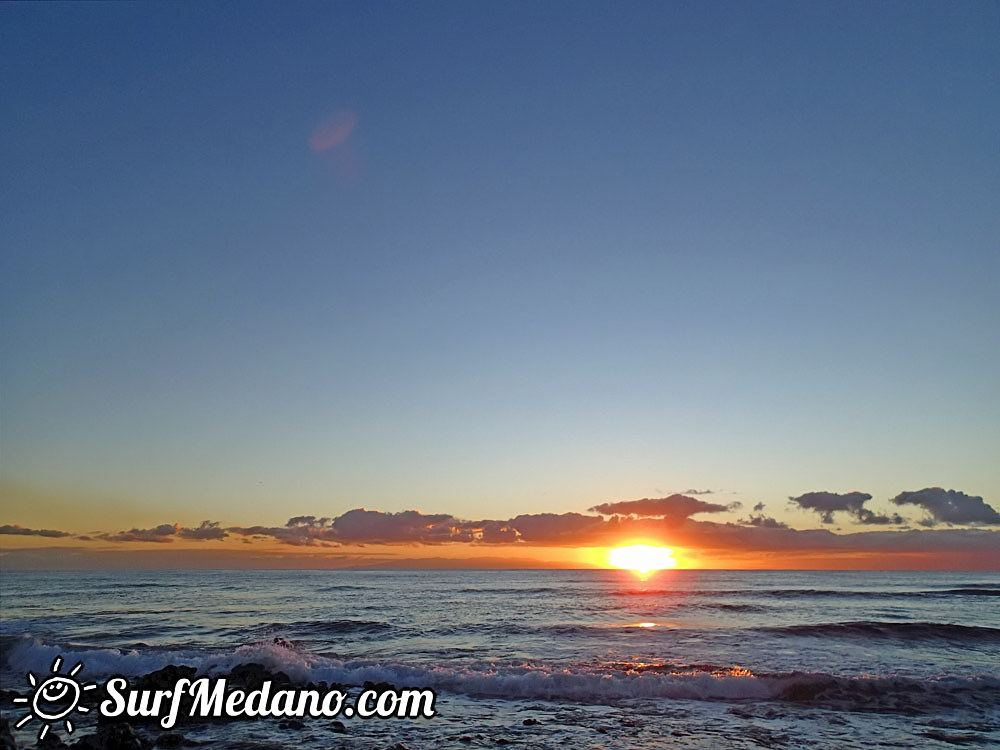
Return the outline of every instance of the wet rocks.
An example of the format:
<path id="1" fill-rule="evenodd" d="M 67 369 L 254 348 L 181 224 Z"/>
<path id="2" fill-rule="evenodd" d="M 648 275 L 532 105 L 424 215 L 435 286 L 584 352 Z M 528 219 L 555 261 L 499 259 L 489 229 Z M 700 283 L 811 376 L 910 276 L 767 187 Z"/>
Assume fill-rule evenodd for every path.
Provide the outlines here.
<path id="1" fill-rule="evenodd" d="M 10 728 L 9 723 L 6 718 L 0 717 L 0 750 L 16 750 L 16 744 Z"/>
<path id="2" fill-rule="evenodd" d="M 286 688 L 292 686 L 292 680 L 286 673 L 279 671 L 271 671 L 263 665 L 258 663 L 246 663 L 233 667 L 229 675 L 230 682 L 241 685 L 252 690 L 261 689 L 264 683 L 270 681 L 273 688 Z"/>
<path id="3" fill-rule="evenodd" d="M 68 747 L 62 739 L 53 734 L 47 734 L 43 739 L 39 740 L 36 746 L 36 750 L 61 750 Z"/>
<path id="4" fill-rule="evenodd" d="M 113 724 L 99 724 L 96 733 L 85 736 L 71 746 L 73 750 L 146 750 L 150 744 L 140 736 L 131 725 L 125 722 L 118 722 Z"/>
<path id="5" fill-rule="evenodd" d="M 365 681 L 362 686 L 363 690 L 372 690 L 379 694 L 386 692 L 396 691 L 397 690 L 396 686 L 386 682 L 379 682 Z"/>
<path id="6" fill-rule="evenodd" d="M 171 690 L 181 678 L 193 679 L 197 672 L 196 667 L 188 666 L 167 665 L 161 669 L 149 673 L 141 677 L 130 687 L 137 690 Z"/>

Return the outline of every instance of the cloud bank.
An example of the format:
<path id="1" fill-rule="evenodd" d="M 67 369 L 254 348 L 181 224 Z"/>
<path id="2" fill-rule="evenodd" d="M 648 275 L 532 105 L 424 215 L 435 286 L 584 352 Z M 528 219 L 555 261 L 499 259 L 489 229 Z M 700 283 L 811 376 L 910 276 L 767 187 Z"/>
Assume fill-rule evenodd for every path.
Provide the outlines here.
<path id="1" fill-rule="evenodd" d="M 73 536 L 68 532 L 45 529 L 37 529 L 25 528 L 15 524 L 11 525 L 0 525 L 0 535 L 36 536 L 54 538 L 68 537 Z"/>
<path id="2" fill-rule="evenodd" d="M 919 529 L 835 533 L 824 528 L 796 529 L 762 513 L 763 503 L 757 503 L 749 516 L 731 523 L 697 519 L 693 516 L 736 510 L 739 504 L 722 505 L 675 493 L 669 497 L 609 502 L 592 507 L 589 514 L 575 512 L 522 514 L 510 519 L 462 519 L 446 513 L 425 513 L 418 510 L 391 512 L 356 508 L 335 516 L 299 515 L 291 518 L 282 526 L 223 526 L 220 522 L 207 520 L 191 528 L 176 523 L 116 532 L 97 532 L 84 536 L 58 530 L 25 528 L 17 525 L 0 525 L 0 534 L 72 539 L 94 543 L 168 545 L 179 541 L 205 543 L 241 540 L 251 546 L 260 544 L 354 549 L 368 545 L 427 545 L 460 544 L 481 546 L 560 547 L 604 547 L 640 540 L 691 549 L 729 553 L 744 551 L 779 552 L 900 553 L 922 555 L 945 552 L 967 554 L 980 550 L 1000 560 L 1000 531 L 977 528 Z M 1000 525 L 1000 515 L 980 497 L 939 487 L 898 494 L 892 501 L 895 505 L 917 505 L 929 514 L 922 526 Z M 817 513 L 824 524 L 832 524 L 835 513 L 845 513 L 865 526 L 899 522 L 900 517 L 879 515 L 864 507 L 872 499 L 869 493 L 810 492 L 790 499 L 796 506 Z"/>

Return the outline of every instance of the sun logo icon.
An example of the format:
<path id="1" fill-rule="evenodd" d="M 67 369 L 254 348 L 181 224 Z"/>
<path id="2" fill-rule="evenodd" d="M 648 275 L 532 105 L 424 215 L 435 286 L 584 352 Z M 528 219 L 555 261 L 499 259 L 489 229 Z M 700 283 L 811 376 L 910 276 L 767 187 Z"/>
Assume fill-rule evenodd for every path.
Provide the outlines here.
<path id="1" fill-rule="evenodd" d="M 85 692 L 99 687 L 94 683 L 81 684 L 76 678 L 77 673 L 84 667 L 82 662 L 76 664 L 67 675 L 58 674 L 62 664 L 62 657 L 58 656 L 54 659 L 51 669 L 52 674 L 40 682 L 32 672 L 26 673 L 26 678 L 33 690 L 31 697 L 19 697 L 12 699 L 15 704 L 30 703 L 31 711 L 16 723 L 15 727 L 19 729 L 36 717 L 44 723 L 39 732 L 37 740 L 41 741 L 48 733 L 53 724 L 61 720 L 67 733 L 72 733 L 74 729 L 73 723 L 68 717 L 74 711 L 83 714 L 88 713 L 90 709 L 79 704 Z"/>

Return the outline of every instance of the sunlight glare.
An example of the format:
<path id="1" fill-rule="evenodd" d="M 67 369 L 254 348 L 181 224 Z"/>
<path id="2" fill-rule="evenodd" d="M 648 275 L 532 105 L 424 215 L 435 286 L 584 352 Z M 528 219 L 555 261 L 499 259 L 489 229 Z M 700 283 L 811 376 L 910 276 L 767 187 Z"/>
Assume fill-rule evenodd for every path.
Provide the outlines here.
<path id="1" fill-rule="evenodd" d="M 630 570 L 643 574 L 657 570 L 673 568 L 677 565 L 677 560 L 673 557 L 674 551 L 669 548 L 646 545 L 632 545 L 609 550 L 608 560 L 612 566 Z"/>

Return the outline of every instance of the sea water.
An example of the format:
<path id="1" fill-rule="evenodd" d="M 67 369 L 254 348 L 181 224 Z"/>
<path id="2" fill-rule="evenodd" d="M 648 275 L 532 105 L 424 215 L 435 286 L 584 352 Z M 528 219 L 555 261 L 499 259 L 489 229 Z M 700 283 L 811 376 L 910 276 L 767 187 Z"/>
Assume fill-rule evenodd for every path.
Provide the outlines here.
<path id="1" fill-rule="evenodd" d="M 719 571 L 662 571 L 643 578 L 627 571 L 244 571 L 1 573 L 0 688 L 27 694 L 26 674 L 47 675 L 57 655 L 68 665 L 82 663 L 80 679 L 101 683 L 114 674 L 134 679 L 170 664 L 196 666 L 199 676 L 224 676 L 237 665 L 255 663 L 288 675 L 296 684 L 323 683 L 357 687 L 368 681 L 436 691 L 434 718 L 343 719 L 343 726 L 311 717 L 291 727 L 270 719 L 184 725 L 184 736 L 212 748 L 364 748 L 408 747 L 735 748 L 1000 747 L 1000 573 Z M 20 747 L 34 746 L 39 724 L 30 722 L 15 733 Z M 5 693 L 1 709 L 12 725 L 26 712 Z M 82 716 L 70 738 L 59 724 L 52 731 L 70 741 L 90 730 Z M 156 729 L 142 728 L 154 742 Z"/>

